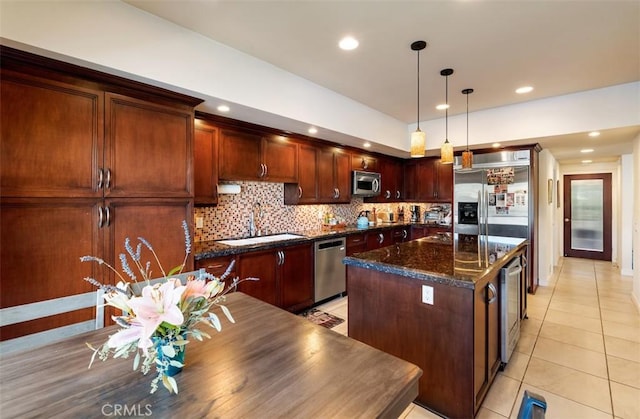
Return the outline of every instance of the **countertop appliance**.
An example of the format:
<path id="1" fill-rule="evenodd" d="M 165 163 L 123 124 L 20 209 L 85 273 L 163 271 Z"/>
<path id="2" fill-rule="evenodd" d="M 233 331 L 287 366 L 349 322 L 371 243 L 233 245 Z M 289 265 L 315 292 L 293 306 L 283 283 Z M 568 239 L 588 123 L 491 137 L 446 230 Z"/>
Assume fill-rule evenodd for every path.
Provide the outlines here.
<path id="1" fill-rule="evenodd" d="M 380 173 L 360 171 L 354 171 L 352 173 L 352 195 L 362 197 L 371 197 L 380 195 L 381 187 L 381 177 Z"/>
<path id="2" fill-rule="evenodd" d="M 411 222 L 420 222 L 421 218 L 421 213 L 420 206 L 418 205 L 413 205 L 410 207 L 411 215 Z"/>
<path id="3" fill-rule="evenodd" d="M 508 363 L 510 357 L 518 342 L 520 335 L 520 289 L 522 270 L 523 269 L 520 262 L 520 257 L 516 257 L 502 269 L 500 274 L 501 280 L 500 298 L 501 302 L 500 308 L 501 320 L 500 324 L 501 332 L 501 360 L 502 364 Z"/>
<path id="4" fill-rule="evenodd" d="M 346 254 L 346 240 L 343 236 L 342 238 L 329 239 L 315 242 L 315 283 L 314 302 L 318 302 L 342 293 L 346 292 L 346 268 L 342 261 Z"/>

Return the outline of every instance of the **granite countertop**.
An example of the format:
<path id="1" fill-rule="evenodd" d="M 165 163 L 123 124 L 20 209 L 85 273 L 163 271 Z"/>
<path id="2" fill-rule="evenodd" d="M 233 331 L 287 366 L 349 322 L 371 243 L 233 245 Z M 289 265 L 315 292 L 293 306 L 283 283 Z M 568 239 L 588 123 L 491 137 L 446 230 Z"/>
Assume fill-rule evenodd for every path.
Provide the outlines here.
<path id="1" fill-rule="evenodd" d="M 334 237 L 345 237 L 352 234 L 365 233 L 369 231 L 375 231 L 391 229 L 399 227 L 426 226 L 451 229 L 451 225 L 441 225 L 430 223 L 423 223 L 398 222 L 394 223 L 381 223 L 365 228 L 357 228 L 355 224 L 336 230 L 324 230 L 320 228 L 316 230 L 290 231 L 285 233 L 299 235 L 300 238 L 256 244 L 240 246 L 232 246 L 220 243 L 221 240 L 197 242 L 193 245 L 195 261 L 210 258 L 233 255 L 259 250 L 267 250 L 284 246 L 287 246 Z"/>
<path id="2" fill-rule="evenodd" d="M 359 253 L 344 259 L 346 265 L 360 267 L 417 279 L 432 281 L 448 285 L 473 289 L 478 281 L 506 264 L 528 243 L 526 239 L 489 236 L 487 244 L 476 236 L 446 233 L 441 233 L 435 235 L 370 251 Z"/>

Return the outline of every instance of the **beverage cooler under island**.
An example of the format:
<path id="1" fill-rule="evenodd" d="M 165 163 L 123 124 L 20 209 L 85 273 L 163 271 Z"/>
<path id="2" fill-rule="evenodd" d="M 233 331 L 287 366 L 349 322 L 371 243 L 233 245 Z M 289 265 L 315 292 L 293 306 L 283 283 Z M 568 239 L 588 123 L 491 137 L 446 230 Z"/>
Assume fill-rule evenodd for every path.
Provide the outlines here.
<path id="1" fill-rule="evenodd" d="M 444 233 L 346 257 L 348 305 L 348 336 L 419 366 L 424 371 L 419 383 L 417 403 L 443 416 L 453 418 L 474 418 L 498 370 L 507 362 L 519 336 L 520 320 L 526 316 L 526 253 L 528 243 L 526 239 Z"/>

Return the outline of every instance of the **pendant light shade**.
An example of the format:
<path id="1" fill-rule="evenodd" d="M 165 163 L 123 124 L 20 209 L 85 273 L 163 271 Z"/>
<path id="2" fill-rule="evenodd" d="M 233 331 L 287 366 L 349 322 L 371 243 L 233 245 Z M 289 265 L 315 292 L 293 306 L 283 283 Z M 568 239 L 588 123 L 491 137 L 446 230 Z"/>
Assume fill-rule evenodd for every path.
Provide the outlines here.
<path id="1" fill-rule="evenodd" d="M 469 112 L 469 94 L 473 93 L 473 89 L 468 88 L 463 90 L 462 89 L 462 93 L 466 95 L 466 124 L 467 128 L 466 137 L 466 150 L 462 154 L 462 169 L 471 169 L 473 166 L 473 152 L 469 150 L 469 118 L 468 120 Z"/>
<path id="2" fill-rule="evenodd" d="M 452 144 L 448 141 L 448 106 L 449 108 L 448 99 L 448 76 L 454 73 L 453 69 L 442 69 L 440 74 L 445 77 L 445 137 L 445 141 L 441 147 L 441 163 L 446 164 L 453 164 L 453 148 Z"/>
<path id="3" fill-rule="evenodd" d="M 419 99 L 420 95 L 420 80 L 419 53 L 426 47 L 427 43 L 424 41 L 416 41 L 411 44 L 411 48 L 413 51 L 417 51 L 417 126 L 416 131 L 411 134 L 411 138 L 410 153 L 411 157 L 422 157 L 425 155 L 426 143 L 426 134 L 420 130 L 419 121 L 420 123 L 419 109 L 420 103 Z"/>

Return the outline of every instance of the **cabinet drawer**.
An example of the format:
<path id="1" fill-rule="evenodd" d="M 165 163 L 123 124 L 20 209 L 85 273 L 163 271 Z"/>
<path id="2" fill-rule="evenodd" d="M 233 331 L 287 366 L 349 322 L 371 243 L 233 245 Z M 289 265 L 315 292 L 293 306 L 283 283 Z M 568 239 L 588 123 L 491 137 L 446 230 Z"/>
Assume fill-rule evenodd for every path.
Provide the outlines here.
<path id="1" fill-rule="evenodd" d="M 204 268 L 208 273 L 218 277 L 222 276 L 232 262 L 235 261 L 235 256 L 223 256 L 214 258 L 203 259 L 196 262 L 196 268 L 199 269 Z M 230 274 L 229 279 L 235 278 L 235 265 Z"/>

